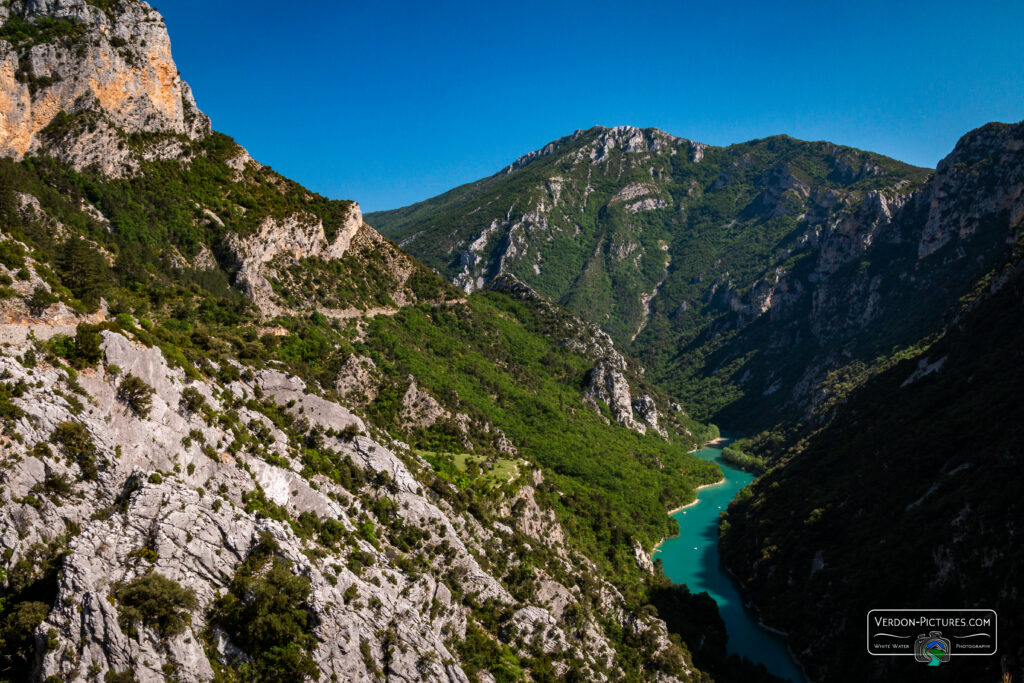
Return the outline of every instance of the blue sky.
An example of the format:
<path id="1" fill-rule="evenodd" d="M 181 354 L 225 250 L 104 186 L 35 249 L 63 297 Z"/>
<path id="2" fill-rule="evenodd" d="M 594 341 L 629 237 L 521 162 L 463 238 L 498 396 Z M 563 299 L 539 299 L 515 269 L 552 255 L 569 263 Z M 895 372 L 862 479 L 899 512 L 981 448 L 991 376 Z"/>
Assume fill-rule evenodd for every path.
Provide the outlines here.
<path id="1" fill-rule="evenodd" d="M 826 139 L 933 167 L 966 131 L 992 120 L 1024 120 L 1024 2 L 726 2 L 401 2 L 377 1 L 284 3 L 259 0 L 164 0 L 154 3 L 167 20 L 177 65 L 216 129 L 233 136 L 259 160 L 328 197 L 355 199 L 368 211 L 400 207 L 492 173 L 519 156 L 579 128 L 601 125 L 655 126 L 676 135 L 720 146 L 783 132 L 802 139 Z"/>

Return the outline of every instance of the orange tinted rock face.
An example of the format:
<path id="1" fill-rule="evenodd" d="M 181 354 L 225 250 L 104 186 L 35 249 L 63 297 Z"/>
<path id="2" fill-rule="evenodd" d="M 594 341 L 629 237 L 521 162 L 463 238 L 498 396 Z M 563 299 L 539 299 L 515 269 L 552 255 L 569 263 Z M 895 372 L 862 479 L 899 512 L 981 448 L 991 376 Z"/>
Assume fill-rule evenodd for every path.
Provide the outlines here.
<path id="1" fill-rule="evenodd" d="M 155 77 L 147 86 L 147 93 L 155 108 L 161 111 L 169 118 L 179 118 L 182 114 L 182 106 L 181 102 L 182 92 L 176 66 L 172 60 L 169 45 L 150 50 L 147 54 L 148 63 Z"/>
<path id="2" fill-rule="evenodd" d="M 31 103 L 28 87 L 18 82 L 15 75 L 18 61 L 17 55 L 0 42 L 0 151 L 20 158 L 26 153 L 30 145 L 32 137 L 30 113 Z"/>
<path id="3" fill-rule="evenodd" d="M 112 16 L 82 0 L 52 0 L 32 5 L 23 16 L 30 22 L 45 16 L 78 24 L 86 30 L 70 42 L 57 38 L 48 43 L 12 45 L 0 40 L 0 155 L 17 158 L 44 150 L 78 167 L 98 161 L 106 172 L 116 174 L 138 164 L 118 148 L 117 127 L 127 132 L 161 132 L 199 138 L 209 131 L 209 121 L 197 109 L 188 86 L 181 80 L 171 54 L 171 46 L 162 18 L 144 2 L 126 2 Z M 72 114 L 88 111 L 99 113 L 110 125 L 103 126 L 105 143 L 94 134 L 88 145 L 75 144 L 73 139 L 52 140 L 40 135 L 61 111 Z M 18 78 L 18 71 L 30 74 L 34 84 L 30 87 L 25 76 Z"/>

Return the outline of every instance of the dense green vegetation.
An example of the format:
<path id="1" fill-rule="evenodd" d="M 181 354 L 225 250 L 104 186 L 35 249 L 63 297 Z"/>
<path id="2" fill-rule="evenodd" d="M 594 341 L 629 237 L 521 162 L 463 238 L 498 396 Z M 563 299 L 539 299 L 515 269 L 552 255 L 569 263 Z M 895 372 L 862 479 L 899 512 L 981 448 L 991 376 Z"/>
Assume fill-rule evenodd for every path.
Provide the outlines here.
<path id="1" fill-rule="evenodd" d="M 584 380 L 594 361 L 556 346 L 563 320 L 498 293 L 474 294 L 464 306 L 406 309 L 394 316 L 376 318 L 357 349 L 366 353 L 399 386 L 407 375 L 414 375 L 420 384 L 461 412 L 486 420 L 505 432 L 522 454 L 552 474 L 539 491 L 562 517 L 568 534 L 592 555 L 620 572 L 635 564 L 630 551 L 633 538 L 648 547 L 674 531 L 674 523 L 664 511 L 692 499 L 692 487 L 718 479 L 714 466 L 686 454 L 694 441 L 665 441 L 654 435 L 642 436 L 609 424 L 582 403 Z M 433 450 L 457 445 L 454 434 L 436 430 L 413 436 L 413 444 Z M 395 394 L 384 393 L 369 406 L 369 412 L 386 424 L 396 411 Z"/>
<path id="2" fill-rule="evenodd" d="M 152 396 L 154 392 L 153 388 L 140 378 L 130 373 L 121 380 L 118 386 L 117 396 L 132 412 L 141 417 L 147 416 L 152 406 Z"/>
<path id="3" fill-rule="evenodd" d="M 477 676 L 482 672 L 487 672 L 499 683 L 516 683 L 527 680 L 518 660 L 509 647 L 490 635 L 484 632 L 471 623 L 467 628 L 466 637 L 458 645 L 458 653 L 463 666 L 463 670 L 469 677 Z"/>
<path id="4" fill-rule="evenodd" d="M 516 461 L 491 455 L 474 455 L 467 453 L 451 453 L 427 451 L 418 451 L 418 454 L 426 460 L 440 477 L 463 489 L 471 488 L 477 478 L 483 477 L 487 484 L 497 487 L 515 480 L 520 474 Z"/>
<path id="5" fill-rule="evenodd" d="M 187 319 L 186 306 L 200 306 L 203 319 L 236 324 L 248 318 L 251 304 L 231 284 L 236 265 L 226 244 L 230 234 L 249 235 L 268 218 L 279 219 L 297 214 L 321 221 L 330 240 L 352 210 L 352 202 L 330 200 L 307 191 L 269 169 L 252 167 L 240 174 L 225 163 L 242 151 L 230 137 L 215 133 L 197 142 L 180 141 L 187 149 L 188 164 L 175 161 L 145 162 L 142 172 L 126 178 L 110 178 L 88 169 L 79 173 L 47 157 L 32 157 L 20 163 L 0 159 L 0 206 L 5 207 L 4 233 L 28 245 L 39 266 L 36 271 L 62 300 L 81 311 L 94 311 L 103 297 L 114 314 L 128 312 L 143 316 L 158 311 Z M 407 258 L 385 241 L 362 241 L 363 248 L 350 251 L 340 263 L 320 266 L 320 286 L 334 289 L 315 293 L 337 307 L 385 305 L 395 293 L 395 281 L 382 265 Z M 450 298 L 452 291 L 443 281 L 411 261 L 413 273 L 406 287 L 406 299 Z M 48 218 L 17 210 L 17 191 L 35 196 L 46 215 L 64 223 L 73 237 L 60 241 Z M 45 134 L 67 134 L 96 114 L 59 115 Z M 217 262 L 214 269 L 195 269 L 187 263 L 208 246 Z M 307 308 L 311 300 L 301 282 L 281 294 Z M 24 254 L 3 246 L 0 256 L 5 265 L 24 264 Z M 109 226 L 81 208 L 87 204 L 96 207 L 109 222 Z M 145 137 L 127 137 L 124 144 L 142 147 L 149 143 Z"/>
<path id="6" fill-rule="evenodd" d="M 742 450 L 746 446 L 746 442 L 737 442 L 729 446 L 726 446 L 722 451 L 721 458 L 726 462 L 739 468 L 757 473 L 763 472 L 766 467 L 766 461 L 764 457 L 751 455 Z"/>
<path id="7" fill-rule="evenodd" d="M 30 679 L 34 663 L 36 648 L 34 630 L 44 620 L 56 598 L 58 574 L 67 538 L 59 537 L 46 545 L 34 544 L 6 571 L 0 569 L 0 680 L 4 683 L 18 683 Z"/>
<path id="8" fill-rule="evenodd" d="M 178 583 L 156 572 L 151 572 L 124 583 L 115 584 L 110 594 L 117 604 L 122 630 L 129 635 L 137 636 L 137 625 L 141 624 L 156 631 L 163 639 L 182 633 L 190 623 L 191 618 L 190 611 L 196 609 L 197 603 L 194 591 L 183 587 Z"/>
<path id="9" fill-rule="evenodd" d="M 60 447 L 65 456 L 71 461 L 77 463 L 80 469 L 82 478 L 88 480 L 95 480 L 98 476 L 98 469 L 96 448 L 86 428 L 82 423 L 73 421 L 65 421 L 58 424 L 52 433 L 51 440 Z"/>
<path id="10" fill-rule="evenodd" d="M 458 298 L 461 293 L 441 278 L 419 266 L 404 286 L 397 276 L 395 264 L 398 250 L 387 242 L 373 248 L 353 249 L 338 259 L 305 258 L 279 271 L 279 276 L 270 279 L 275 292 L 287 306 L 300 310 L 308 307 L 310 301 L 316 301 L 320 307 L 329 309 L 397 307 L 399 300 L 411 299 L 426 301 Z M 366 242 L 357 237 L 357 246 Z"/>
<path id="11" fill-rule="evenodd" d="M 78 310 L 95 310 L 100 298 L 106 298 L 113 313 L 148 310 L 200 296 L 207 311 L 230 310 L 235 318 L 248 306 L 241 295 L 231 289 L 223 271 L 200 272 L 173 268 L 169 258 L 174 249 L 193 257 L 201 240 L 216 244 L 222 236 L 199 220 L 193 199 L 216 191 L 218 180 L 228 183 L 222 157 L 237 149 L 229 138 L 213 137 L 189 169 L 169 162 L 152 165 L 153 176 L 144 173 L 130 180 L 110 180 L 91 173 L 77 173 L 47 158 L 29 159 L 17 165 L 8 160 L 0 160 L 0 204 L 17 207 L 15 192 L 26 192 L 38 198 L 45 213 L 62 222 L 72 233 L 73 239 L 58 241 L 46 218 L 32 214 L 15 212 L 5 224 L 5 233 L 28 245 L 40 266 L 35 270 L 59 296 Z M 80 208 L 84 201 L 99 207 L 110 220 L 110 230 Z M 115 267 L 110 269 L 106 259 L 112 259 Z"/>
<path id="12" fill-rule="evenodd" d="M 85 31 L 84 25 L 71 18 L 43 16 L 36 17 L 30 21 L 16 13 L 12 13 L 0 27 L 0 39 L 8 42 L 23 54 L 33 46 L 44 43 L 54 43 L 71 44 L 81 39 Z M 19 81 L 32 77 L 19 67 Z"/>

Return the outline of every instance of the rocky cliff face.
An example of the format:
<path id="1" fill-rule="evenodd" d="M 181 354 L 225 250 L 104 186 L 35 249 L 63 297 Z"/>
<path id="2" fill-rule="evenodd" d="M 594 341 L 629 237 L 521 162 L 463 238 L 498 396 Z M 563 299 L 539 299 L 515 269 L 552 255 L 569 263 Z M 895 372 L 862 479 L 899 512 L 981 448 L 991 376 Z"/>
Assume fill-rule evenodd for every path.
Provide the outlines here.
<path id="1" fill-rule="evenodd" d="M 305 258 L 328 260 L 338 260 L 347 252 L 354 236 L 364 225 L 359 205 L 351 202 L 351 208 L 336 229 L 333 239 L 327 239 L 322 220 L 311 214 L 293 214 L 280 221 L 272 217 L 265 218 L 254 233 L 245 237 L 233 234 L 228 237 L 228 245 L 237 264 L 236 282 L 265 314 L 279 314 L 283 309 L 275 300 L 274 288 L 266 275 L 274 276 L 274 267 L 291 265 Z"/>
<path id="2" fill-rule="evenodd" d="M 712 349 L 715 364 L 728 367 L 756 348 L 761 360 L 745 363 L 738 382 L 748 394 L 725 413 L 733 418 L 761 409 L 765 398 L 777 405 L 770 418 L 791 417 L 813 420 L 826 415 L 847 388 L 897 359 L 892 350 L 909 349 L 942 332 L 993 271 L 1002 267 L 1019 235 L 1024 214 L 1024 125 L 992 124 L 966 135 L 939 165 L 934 177 L 909 196 L 870 191 L 860 202 L 821 222 L 813 221 L 793 255 L 804 263 L 768 274 L 743 293 L 731 293 L 731 313 L 714 321 L 701 339 Z"/>
<path id="3" fill-rule="evenodd" d="M 912 236 L 918 243 L 918 257 L 922 259 L 935 253 L 950 243 L 965 243 L 980 230 L 999 228 L 990 224 L 993 219 L 1003 219 L 1012 228 L 1019 227 L 1024 216 L 1024 170 L 1020 161 L 1024 155 L 1024 125 L 1010 126 L 991 124 L 971 132 L 959 141 L 953 152 L 939 163 L 935 178 L 915 199 L 913 210 L 918 223 Z M 924 224 L 920 225 L 920 215 L 926 213 Z M 1013 233 L 1005 238 L 1012 243 Z"/>
<path id="4" fill-rule="evenodd" d="M 20 159 L 28 154 L 47 153 L 79 169 L 94 164 L 112 176 L 136 169 L 141 158 L 179 158 L 185 148 L 175 138 L 196 139 L 209 133 L 209 120 L 198 110 L 188 85 L 181 80 L 171 54 L 170 42 L 162 17 L 144 2 L 89 3 L 84 0 L 23 1 L 8 2 L 0 12 L 0 154 Z M 131 136 L 143 133 L 160 135 L 160 139 L 133 142 Z"/>
<path id="5" fill-rule="evenodd" d="M 525 649 L 534 641 L 556 660 L 566 656 L 599 679 L 598 671 L 615 670 L 616 654 L 603 632 L 606 618 L 669 645 L 663 622 L 629 616 L 612 586 L 604 584 L 600 613 L 569 626 L 564 615 L 579 609 L 580 589 L 548 577 L 529 603 L 516 598 L 484 567 L 518 561 L 510 553 L 516 533 L 549 548 L 559 559 L 558 573 L 590 571 L 564 544 L 564 533 L 550 512 L 538 508 L 528 484 L 505 503 L 501 519 L 486 528 L 429 491 L 422 461 L 402 447 L 356 434 L 369 428 L 342 406 L 310 394 L 303 381 L 268 369 L 227 384 L 187 379 L 182 370 L 169 367 L 160 351 L 103 331 L 104 363 L 77 373 L 44 360 L 28 367 L 24 358 L 32 343 L 15 345 L 0 352 L 0 373 L 7 387 L 24 387 L 11 403 L 18 417 L 5 422 L 0 537 L 12 580 L 53 582 L 52 609 L 34 632 L 41 655 L 36 676 L 68 678 L 133 670 L 138 680 L 210 680 L 214 668 L 247 656 L 210 618 L 211 606 L 258 544 L 273 541 L 275 553 L 312 587 L 306 604 L 316 645 L 312 657 L 322 677 L 371 681 L 379 669 L 408 680 L 467 680 L 451 648 L 466 635 L 468 610 L 461 602 L 490 603 L 509 613 L 515 641 Z M 168 639 L 154 628 L 126 622 L 117 587 L 154 573 L 171 580 L 196 596 L 183 631 Z M 320 436 L 320 446 L 365 484 L 346 484 L 327 473 L 311 475 L 292 421 L 270 419 L 282 408 Z M 130 375 L 153 388 L 150 409 L 134 411 L 118 391 Z M 32 561 L 63 554 L 59 575 L 44 577 Z M 315 519 L 319 534 L 303 530 Z M 422 569 L 409 571 L 414 556 Z"/>

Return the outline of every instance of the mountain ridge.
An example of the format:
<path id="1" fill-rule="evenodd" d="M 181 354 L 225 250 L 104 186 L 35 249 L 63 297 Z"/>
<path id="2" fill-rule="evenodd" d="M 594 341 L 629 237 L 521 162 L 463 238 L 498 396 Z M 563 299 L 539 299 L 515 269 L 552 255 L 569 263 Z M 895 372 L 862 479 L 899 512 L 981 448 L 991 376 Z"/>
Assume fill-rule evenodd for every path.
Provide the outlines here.
<path id="1" fill-rule="evenodd" d="M 686 347 L 707 330 L 745 327 L 769 311 L 780 278 L 842 220 L 887 221 L 910 192 L 935 174 L 885 157 L 826 142 L 805 142 L 783 135 L 722 147 L 709 146 L 652 129 L 625 127 L 579 130 L 529 154 L 493 175 L 399 211 L 369 213 L 366 219 L 468 292 L 500 273 L 508 271 L 611 333 L 615 341 L 642 359 L 653 375 L 690 403 L 712 408 L 700 416 L 738 424 L 735 413 L 721 413 L 724 400 L 750 391 L 734 378 L 722 383 L 721 372 L 666 356 L 670 349 Z M 833 272 L 864 250 L 852 240 L 844 245 L 832 238 Z M 806 393 L 795 397 L 801 411 L 806 408 Z M 703 382 L 708 388 L 692 393 Z"/>
<path id="2" fill-rule="evenodd" d="M 541 147 L 520 156 L 493 174 L 482 179 L 461 184 L 438 195 L 393 208 L 371 211 L 368 215 L 377 218 L 384 217 L 385 222 L 390 223 L 387 215 L 401 213 L 419 206 L 434 199 L 438 199 L 491 178 L 509 174 L 520 169 L 533 162 L 551 155 L 561 146 L 593 132 L 611 135 L 620 132 L 648 134 L 663 138 L 669 138 L 682 143 L 688 143 L 699 149 L 709 148 L 724 149 L 755 143 L 776 140 L 784 140 L 813 145 L 831 146 L 852 151 L 863 151 L 858 148 L 825 140 L 807 140 L 784 133 L 779 133 L 725 145 L 712 145 L 676 135 L 656 126 L 641 127 L 625 124 L 610 126 L 596 124 L 587 128 L 578 128 L 572 133 L 552 141 Z M 905 165 L 924 170 L 935 170 L 930 167 L 918 166 L 882 153 L 870 152 Z M 986 125 L 998 124 L 998 121 Z"/>

